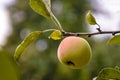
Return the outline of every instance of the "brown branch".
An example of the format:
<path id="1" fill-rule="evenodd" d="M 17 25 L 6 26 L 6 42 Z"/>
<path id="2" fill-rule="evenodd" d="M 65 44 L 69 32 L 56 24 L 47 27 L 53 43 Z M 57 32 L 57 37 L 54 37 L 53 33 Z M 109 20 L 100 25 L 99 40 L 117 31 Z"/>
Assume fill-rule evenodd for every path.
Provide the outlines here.
<path id="1" fill-rule="evenodd" d="M 102 31 L 90 33 L 74 33 L 62 31 L 64 37 L 65 36 L 86 36 L 90 37 L 94 35 L 103 34 L 112 34 L 113 36 L 118 33 L 120 33 L 120 30 L 116 31 Z"/>

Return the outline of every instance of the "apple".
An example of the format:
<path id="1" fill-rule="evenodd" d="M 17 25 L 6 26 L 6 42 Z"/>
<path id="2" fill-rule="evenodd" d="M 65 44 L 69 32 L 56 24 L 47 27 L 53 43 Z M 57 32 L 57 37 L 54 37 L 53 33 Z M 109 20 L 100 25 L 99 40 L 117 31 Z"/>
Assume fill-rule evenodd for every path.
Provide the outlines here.
<path id="1" fill-rule="evenodd" d="M 74 36 L 71 36 L 67 37 L 61 41 L 61 42 L 58 48 L 57 56 L 60 62 L 65 65 L 73 69 L 80 69 L 87 64 L 88 64 L 91 58 L 91 48 L 88 42 L 83 38 L 78 37 Z"/>

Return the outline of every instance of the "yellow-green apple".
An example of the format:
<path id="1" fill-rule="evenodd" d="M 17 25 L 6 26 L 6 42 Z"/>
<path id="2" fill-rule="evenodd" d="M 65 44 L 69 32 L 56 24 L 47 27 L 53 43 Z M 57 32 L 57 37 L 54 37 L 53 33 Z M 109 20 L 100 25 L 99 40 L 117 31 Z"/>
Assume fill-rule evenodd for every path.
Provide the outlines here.
<path id="1" fill-rule="evenodd" d="M 83 38 L 78 37 L 74 36 L 71 36 L 67 37 L 61 41 L 60 46 L 59 44 L 57 55 L 60 62 L 64 64 L 73 69 L 80 69 L 87 64 L 88 64 L 89 60 L 90 62 L 91 56 L 91 48 L 88 42 Z"/>

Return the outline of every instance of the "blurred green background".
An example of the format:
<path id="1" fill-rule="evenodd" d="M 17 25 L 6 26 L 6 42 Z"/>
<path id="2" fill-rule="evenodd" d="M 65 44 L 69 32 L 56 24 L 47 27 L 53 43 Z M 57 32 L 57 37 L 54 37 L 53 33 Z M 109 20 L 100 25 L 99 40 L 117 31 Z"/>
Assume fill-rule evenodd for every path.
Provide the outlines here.
<path id="1" fill-rule="evenodd" d="M 110 46 L 106 45 L 106 43 L 109 38 L 107 38 L 103 41 L 97 41 L 96 39 L 85 37 L 87 39 L 91 46 L 92 50 L 92 58 L 89 64 L 85 67 L 81 69 L 76 70 L 72 69 L 70 69 L 60 63 L 57 58 L 57 49 L 59 45 L 60 41 L 55 41 L 47 38 L 50 34 L 51 33 L 47 33 L 42 35 L 39 39 L 33 42 L 24 52 L 21 57 L 19 61 L 19 64 L 17 64 L 17 70 L 15 67 L 16 72 L 20 72 L 21 80 L 92 80 L 98 73 L 102 68 L 107 67 L 112 67 L 119 66 L 120 64 L 120 57 L 119 59 L 120 53 L 120 46 L 118 45 L 114 45 Z M 32 10 L 29 5 L 29 0 L 17 0 L 15 4 L 7 8 L 10 12 L 11 19 L 13 28 L 13 32 L 11 36 L 8 38 L 7 43 L 2 49 L 0 52 L 0 54 L 5 54 L 5 53 L 9 54 L 11 59 L 13 59 L 13 55 L 15 50 L 18 45 L 25 37 L 29 33 L 33 31 L 49 29 L 50 28 L 56 28 L 54 24 L 50 21 L 39 15 Z M 89 0 L 62 0 L 52 0 L 52 9 L 54 13 L 61 23 L 63 27 L 64 30 L 72 32 L 88 32 L 88 28 L 85 19 L 85 15 L 88 10 L 92 10 L 96 12 L 98 11 L 94 9 L 91 7 Z M 8 66 L 9 68 L 8 64 L 1 64 L 6 62 L 0 56 L 1 60 L 0 70 L 4 70 L 0 72 L 1 75 L 2 73 L 3 72 L 8 73 L 8 71 L 3 68 L 4 66 Z M 13 60 L 7 60 L 12 64 L 14 62 L 15 64 L 11 65 L 9 66 L 16 67 L 16 62 Z M 8 54 L 4 56 L 8 57 Z M 17 80 L 17 78 L 16 78 L 12 80 Z M 12 73 L 11 71 L 10 74 Z M 8 80 L 10 79 L 5 79 Z"/>

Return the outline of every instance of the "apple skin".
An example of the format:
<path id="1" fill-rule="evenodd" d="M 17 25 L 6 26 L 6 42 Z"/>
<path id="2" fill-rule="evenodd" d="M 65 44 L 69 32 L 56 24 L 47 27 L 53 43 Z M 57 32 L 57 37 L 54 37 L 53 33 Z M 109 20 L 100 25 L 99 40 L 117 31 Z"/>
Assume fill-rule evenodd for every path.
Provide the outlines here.
<path id="1" fill-rule="evenodd" d="M 88 42 L 83 38 L 78 37 L 74 36 L 70 36 L 68 37 L 67 37 L 61 41 L 61 42 L 58 48 L 57 56 L 60 62 L 65 65 L 73 69 L 80 69 L 86 65 L 87 64 L 88 64 L 91 58 L 91 48 Z"/>

